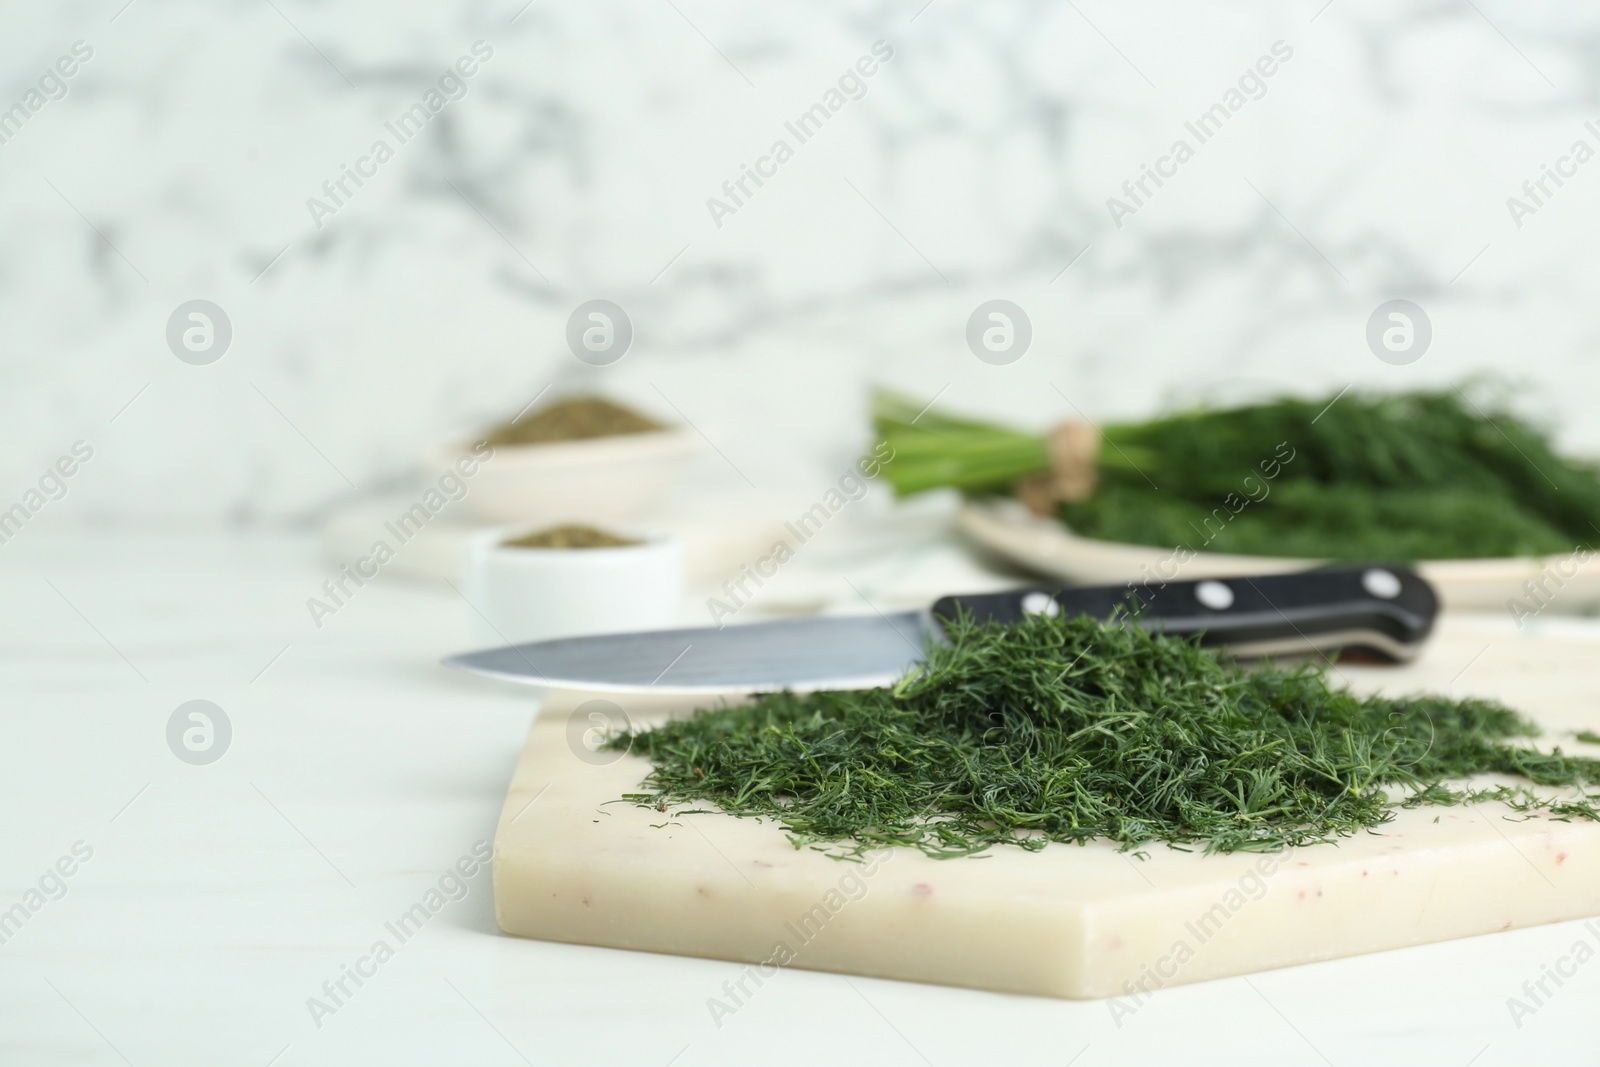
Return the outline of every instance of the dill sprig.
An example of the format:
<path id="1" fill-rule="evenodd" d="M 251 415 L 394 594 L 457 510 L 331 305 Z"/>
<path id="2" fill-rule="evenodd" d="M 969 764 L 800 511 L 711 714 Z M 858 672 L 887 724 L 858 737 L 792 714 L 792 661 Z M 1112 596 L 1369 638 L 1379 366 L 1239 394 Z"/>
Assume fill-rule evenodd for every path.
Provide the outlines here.
<path id="1" fill-rule="evenodd" d="M 970 855 L 1001 843 L 1036 850 L 1048 843 L 1108 838 L 1128 850 L 1156 841 L 1213 852 L 1267 851 L 1331 840 L 1386 823 L 1400 804 L 1455 804 L 1494 795 L 1523 811 L 1596 818 L 1597 793 L 1542 800 L 1528 790 L 1465 790 L 1448 784 L 1480 774 L 1512 775 L 1540 787 L 1583 787 L 1600 782 L 1600 761 L 1531 748 L 1537 727 L 1500 703 L 1478 699 L 1358 697 L 1335 687 L 1315 668 L 1247 670 L 1188 639 L 1161 636 L 1120 620 L 1037 616 L 1012 624 L 950 623 L 947 643 L 929 642 L 926 665 L 891 689 L 764 695 L 745 705 L 706 710 L 610 740 L 651 759 L 646 792 L 624 798 L 652 806 L 705 804 L 735 816 L 775 818 L 796 843 L 846 858 L 882 846 L 909 846 L 935 857 Z"/>

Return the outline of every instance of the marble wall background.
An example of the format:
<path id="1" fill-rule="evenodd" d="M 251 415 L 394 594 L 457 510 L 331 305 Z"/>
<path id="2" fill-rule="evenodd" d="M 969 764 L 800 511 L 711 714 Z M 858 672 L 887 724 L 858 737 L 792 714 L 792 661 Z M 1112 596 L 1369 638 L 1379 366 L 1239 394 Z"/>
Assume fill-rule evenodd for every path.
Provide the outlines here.
<path id="1" fill-rule="evenodd" d="M 829 481 L 865 439 L 865 391 L 876 381 L 975 411 L 1043 424 L 1073 404 L 1097 419 L 1135 416 L 1194 398 L 1447 383 L 1487 370 L 1527 384 L 1522 403 L 1574 448 L 1600 453 L 1595 293 L 1600 161 L 1580 166 L 1519 227 L 1506 202 L 1583 139 L 1599 150 L 1600 10 L 1548 0 L 1347 0 L 1259 3 L 854 0 L 756 5 L 702 0 L 326 4 L 292 0 L 76 0 L 0 11 L 0 111 L 21 102 L 80 40 L 94 54 L 0 146 L 0 492 L 7 505 L 79 439 L 95 451 L 42 521 L 295 522 L 411 477 L 420 449 L 449 430 L 515 410 L 546 386 L 603 388 L 659 411 L 677 407 L 762 488 L 803 489 Z M 479 40 L 494 52 L 451 101 L 318 228 L 307 204 Z M 733 215 L 714 221 L 706 203 L 881 40 L 894 56 Z M 1293 54 L 1136 214 L 1114 223 L 1106 203 L 1279 42 Z M 562 340 L 569 311 L 593 296 L 620 302 L 637 326 L 633 350 L 612 368 L 579 364 Z M 962 330 L 978 302 L 1015 300 L 1033 319 L 1034 345 L 1019 363 L 989 367 L 967 351 Z M 1368 315 L 1393 296 L 1416 300 L 1433 320 L 1433 347 L 1409 367 L 1380 363 L 1363 340 Z M 167 316 L 192 297 L 216 301 L 234 324 L 230 351 L 209 367 L 180 363 L 165 344 Z M 701 480 L 736 484 L 736 475 L 710 453 Z"/>

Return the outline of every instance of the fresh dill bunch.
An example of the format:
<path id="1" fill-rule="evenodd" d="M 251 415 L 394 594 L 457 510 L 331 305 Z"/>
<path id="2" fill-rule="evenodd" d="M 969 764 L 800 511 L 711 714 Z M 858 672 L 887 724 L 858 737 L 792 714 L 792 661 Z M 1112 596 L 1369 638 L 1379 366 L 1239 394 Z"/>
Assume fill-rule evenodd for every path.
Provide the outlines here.
<path id="1" fill-rule="evenodd" d="M 1475 386 L 1479 401 L 1460 389 L 1381 395 L 1353 392 L 1308 400 L 1288 398 L 1219 410 L 1195 410 L 1137 424 L 1105 426 L 1096 470 L 1098 486 L 1088 499 L 1061 507 L 1062 521 L 1084 536 L 1171 548 L 1336 559 L 1451 559 L 1565 553 L 1600 538 L 1600 470 L 1559 456 L 1546 436 Z M 881 393 L 874 412 L 878 434 L 895 448 L 896 461 L 883 469 L 899 496 L 947 485 L 971 493 L 1009 492 L 1019 480 L 1049 469 L 1049 449 L 1044 436 L 918 411 L 905 399 Z"/>
<path id="2" fill-rule="evenodd" d="M 844 858 L 883 846 L 909 846 L 935 857 L 965 856 L 1001 843 L 1036 850 L 1048 843 L 1110 839 L 1127 851 L 1156 841 L 1213 852 L 1268 851 L 1327 841 L 1384 824 L 1401 803 L 1460 803 L 1480 796 L 1447 785 L 1483 773 L 1511 774 L 1541 787 L 1585 787 L 1600 782 L 1600 761 L 1529 748 L 1536 726 L 1497 702 L 1439 697 L 1361 698 L 1331 686 L 1315 668 L 1248 670 L 1189 639 L 1162 636 L 1127 622 L 1034 615 L 1012 624 L 950 623 L 947 643 L 930 642 L 925 665 L 891 689 L 764 695 L 745 705 L 712 709 L 610 739 L 610 746 L 635 750 L 653 763 L 644 792 L 624 798 L 652 806 L 705 804 L 734 816 L 776 819 L 795 841 Z M 1546 803 L 1523 791 L 1520 810 L 1595 817 L 1594 795 Z"/>
<path id="3" fill-rule="evenodd" d="M 1575 543 L 1592 543 L 1600 534 L 1592 532 L 1589 538 L 1571 537 L 1497 490 L 1379 489 L 1357 485 L 1284 480 L 1259 501 L 1246 502 L 1242 485 L 1209 507 L 1202 501 L 1119 479 L 1106 479 L 1090 502 L 1062 505 L 1060 517 L 1077 534 L 1098 539 L 1229 554 L 1355 560 L 1387 559 L 1399 561 L 1544 555 L 1572 552 Z M 1251 486 L 1266 484 L 1258 476 Z"/>

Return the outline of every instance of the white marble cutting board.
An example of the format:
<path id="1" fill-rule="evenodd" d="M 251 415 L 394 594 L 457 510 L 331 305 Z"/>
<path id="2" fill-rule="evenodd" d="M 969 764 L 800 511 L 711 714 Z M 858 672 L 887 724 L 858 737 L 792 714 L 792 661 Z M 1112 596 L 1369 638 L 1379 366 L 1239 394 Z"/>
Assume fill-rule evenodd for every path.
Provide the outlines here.
<path id="1" fill-rule="evenodd" d="M 1270 856 L 1203 856 L 1156 846 L 1142 862 L 1105 845 L 1052 845 L 1038 853 L 999 847 L 975 859 L 939 860 L 896 849 L 865 868 L 792 847 L 778 825 L 714 814 L 672 816 L 612 800 L 636 788 L 649 766 L 642 758 L 574 750 L 567 719 L 553 710 L 533 726 L 507 796 L 495 840 L 495 904 L 501 930 L 526 937 L 735 960 L 751 964 L 723 995 L 730 1011 L 782 965 L 1069 998 L 1117 997 L 1129 1012 L 1163 986 L 1600 914 L 1600 823 L 1507 819 L 1503 805 L 1406 811 L 1380 832 Z M 1420 663 L 1404 668 L 1338 668 L 1361 691 L 1436 691 L 1497 697 L 1540 720 L 1552 741 L 1577 750 L 1571 731 L 1600 728 L 1600 677 L 1591 668 L 1600 645 L 1573 632 L 1512 641 L 1479 620 L 1448 619 Z M 617 698 L 636 720 L 652 709 Z M 1600 945 L 1600 923 L 1585 935 Z"/>

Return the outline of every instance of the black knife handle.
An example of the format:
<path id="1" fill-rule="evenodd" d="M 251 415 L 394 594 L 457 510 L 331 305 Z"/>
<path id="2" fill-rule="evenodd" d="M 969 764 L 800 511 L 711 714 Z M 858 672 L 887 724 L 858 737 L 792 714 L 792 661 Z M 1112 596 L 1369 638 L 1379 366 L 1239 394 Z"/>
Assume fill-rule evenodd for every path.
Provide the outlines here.
<path id="1" fill-rule="evenodd" d="M 1025 615 L 1043 612 L 1109 618 L 1118 608 L 1133 609 L 1143 627 L 1177 635 L 1201 634 L 1202 645 L 1223 646 L 1240 657 L 1315 651 L 1328 654 L 1345 647 L 1362 649 L 1390 660 L 1410 660 L 1431 630 L 1438 612 L 1438 598 L 1429 584 L 1412 570 L 1385 563 L 1329 567 L 1289 574 L 1085 587 L 1039 586 L 988 594 L 947 596 L 934 603 L 933 615 L 945 621 L 964 611 L 976 621 L 1015 622 Z"/>

